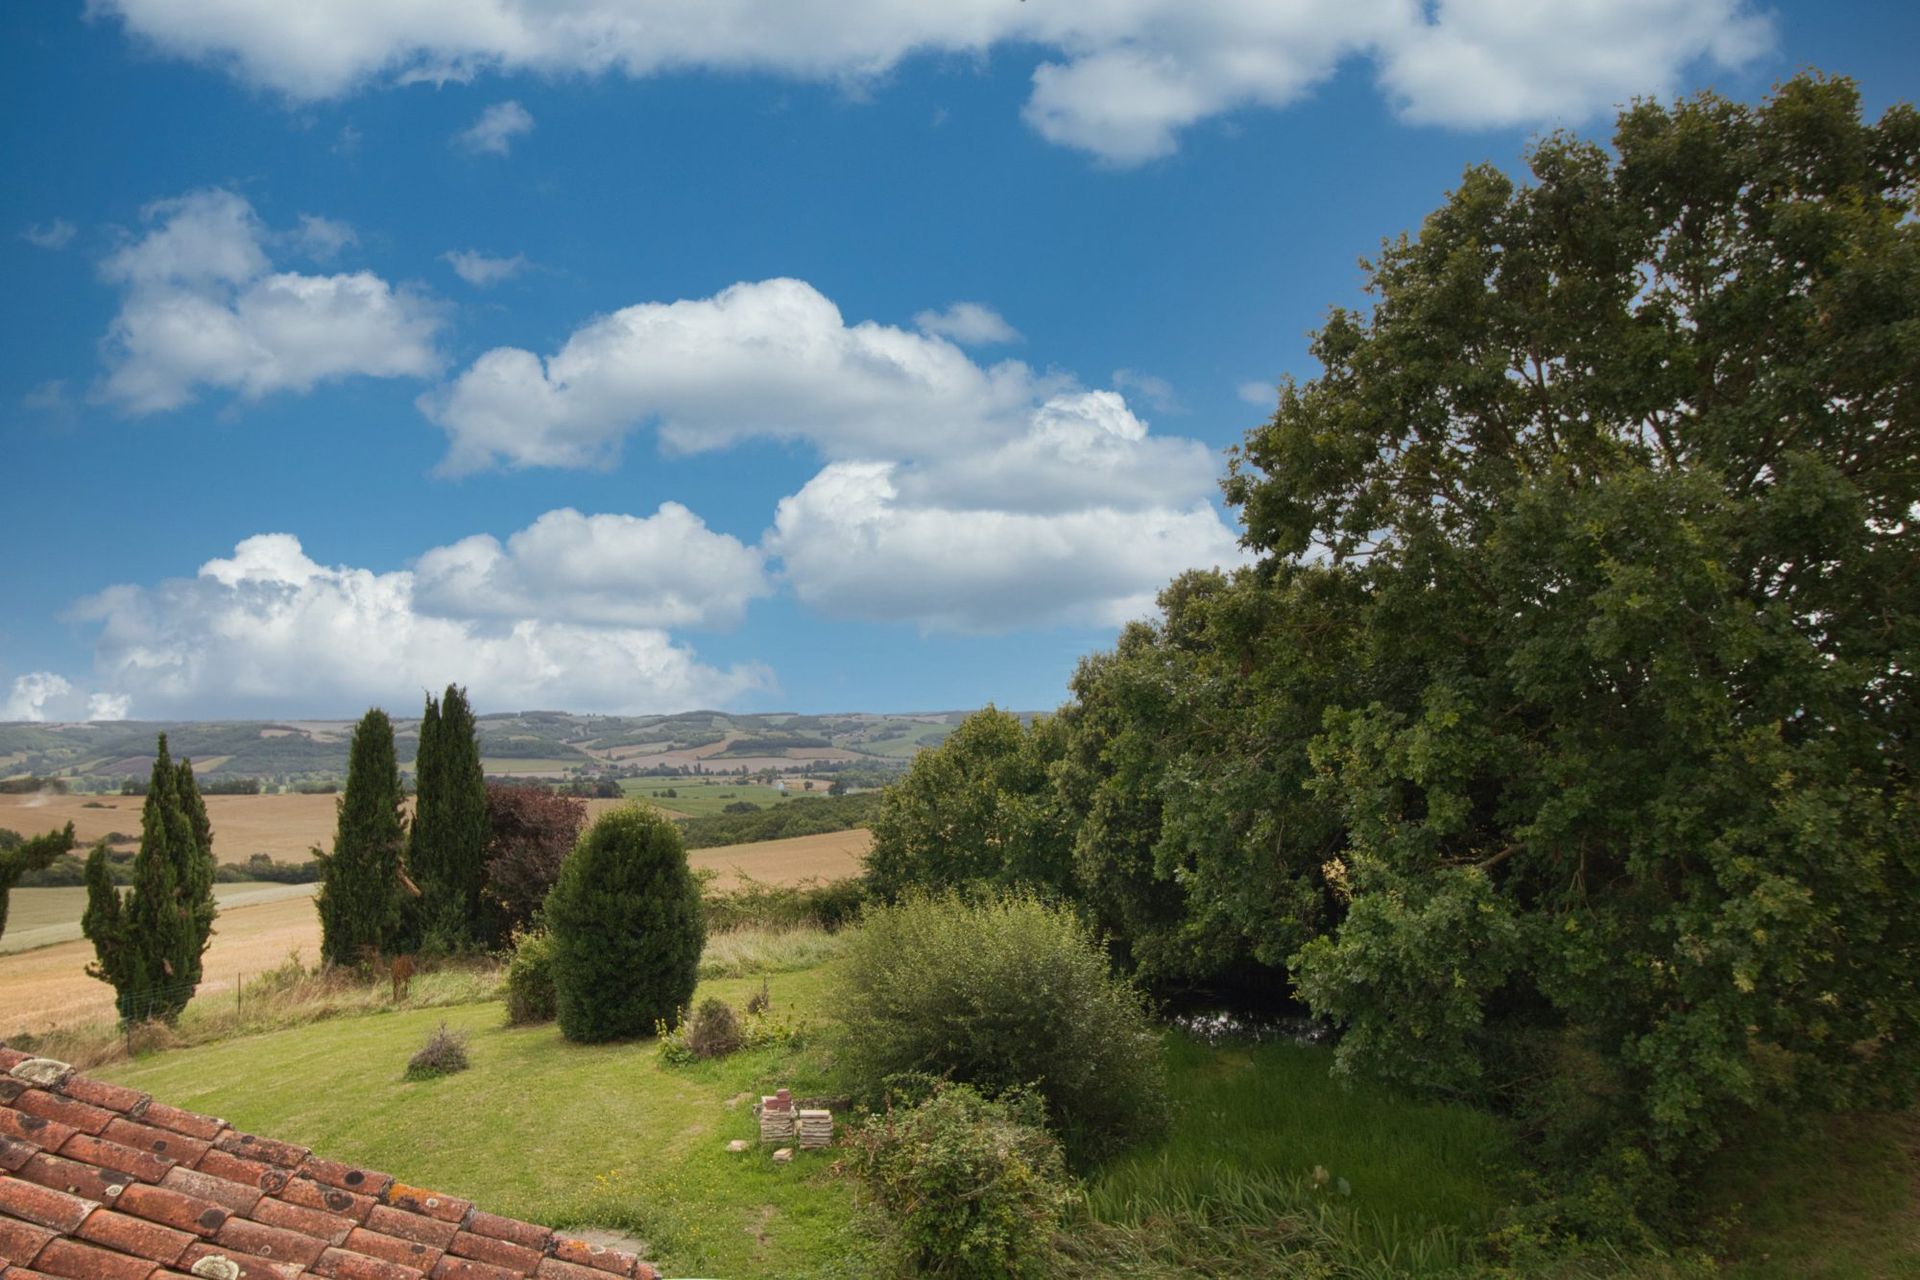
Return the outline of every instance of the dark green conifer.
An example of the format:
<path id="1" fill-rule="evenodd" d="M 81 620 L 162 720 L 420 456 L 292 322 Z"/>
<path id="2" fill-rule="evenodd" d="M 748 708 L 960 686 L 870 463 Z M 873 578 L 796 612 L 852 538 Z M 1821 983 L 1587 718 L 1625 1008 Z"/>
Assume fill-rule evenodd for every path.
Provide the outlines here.
<path id="1" fill-rule="evenodd" d="M 674 1022 L 693 996 L 705 934 L 703 906 L 677 826 L 649 806 L 635 805 L 603 814 L 569 855 L 544 909 L 551 940 L 558 1020 L 563 1036 L 576 1041 L 602 1041 L 651 1033 L 657 1022 Z"/>
<path id="2" fill-rule="evenodd" d="M 420 749 L 416 759 L 416 807 L 408 854 L 408 867 L 419 886 L 422 941 L 429 950 L 459 952 L 495 941 L 486 936 L 483 897 L 488 826 L 486 791 L 474 716 L 464 688 L 449 684 L 438 703 L 429 695 L 422 721 Z"/>
<path id="3" fill-rule="evenodd" d="M 370 709 L 357 725 L 351 743 L 346 786 L 338 802 L 336 833 L 332 852 L 319 855 L 322 862 L 321 886 L 316 902 L 322 926 L 321 960 L 328 964 L 356 964 L 371 955 L 395 951 L 402 940 L 404 886 L 401 859 L 406 837 L 402 790 L 394 748 L 392 725 L 384 710 Z"/>
<path id="4" fill-rule="evenodd" d="M 96 959 L 88 974 L 113 985 L 122 1020 L 175 1019 L 191 998 L 202 976 L 202 962 L 216 912 L 212 889 L 214 874 L 211 827 L 188 761 L 175 766 L 162 733 L 143 808 L 141 843 L 133 865 L 133 886 L 124 898 L 111 881 L 104 844 L 94 847 L 87 864 L 88 905 L 82 919 L 83 933 L 94 944 Z"/>

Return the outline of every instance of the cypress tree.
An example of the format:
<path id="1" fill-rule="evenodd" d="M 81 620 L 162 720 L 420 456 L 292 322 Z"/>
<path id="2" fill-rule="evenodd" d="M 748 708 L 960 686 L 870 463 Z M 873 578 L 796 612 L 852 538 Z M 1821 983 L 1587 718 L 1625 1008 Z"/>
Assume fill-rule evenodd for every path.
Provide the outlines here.
<path id="1" fill-rule="evenodd" d="M 346 786 L 337 803 L 336 835 L 331 853 L 318 854 L 322 863 L 321 886 L 316 902 L 323 932 L 321 954 L 325 964 L 355 964 L 368 954 L 392 951 L 401 940 L 403 889 L 401 858 L 406 836 L 402 791 L 395 754 L 392 725 L 384 710 L 370 709 L 356 727 L 351 743 Z"/>
<path id="2" fill-rule="evenodd" d="M 593 1042 L 647 1034 L 659 1022 L 675 1022 L 694 992 L 705 933 L 703 904 L 677 827 L 652 808 L 638 804 L 603 814 L 568 857 L 544 908 L 551 941 L 559 1027 L 567 1039 Z"/>
<path id="3" fill-rule="evenodd" d="M 142 812 L 142 836 L 133 867 L 133 886 L 124 898 L 111 881 L 104 844 L 95 847 L 87 862 L 88 905 L 82 919 L 83 934 L 94 944 L 96 960 L 87 973 L 115 987 L 117 1008 L 123 1020 L 158 1018 L 172 1022 L 191 998 L 201 978 L 203 958 L 216 912 L 212 891 L 214 875 L 211 827 L 188 761 L 175 766 L 162 733 Z"/>
<path id="4" fill-rule="evenodd" d="M 474 716 L 464 688 L 450 684 L 437 704 L 430 695 L 422 719 L 420 748 L 416 761 L 416 806 L 407 863 L 421 889 L 420 910 L 424 945 L 433 950 L 456 953 L 491 941 L 484 926 L 483 896 L 488 825 L 486 791 Z"/>

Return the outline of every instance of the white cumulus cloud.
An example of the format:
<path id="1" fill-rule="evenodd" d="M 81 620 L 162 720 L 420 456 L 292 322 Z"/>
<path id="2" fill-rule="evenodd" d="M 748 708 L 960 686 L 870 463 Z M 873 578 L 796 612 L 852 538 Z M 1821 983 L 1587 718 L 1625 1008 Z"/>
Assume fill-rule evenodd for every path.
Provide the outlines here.
<path id="1" fill-rule="evenodd" d="M 77 234 L 77 228 L 71 223 L 60 217 L 47 224 L 31 224 L 20 233 L 22 238 L 35 247 L 55 251 L 65 248 Z"/>
<path id="2" fill-rule="evenodd" d="M 128 719 L 131 707 L 131 699 L 129 695 L 100 692 L 89 695 L 87 706 L 87 719 L 91 721 L 116 721 Z"/>
<path id="3" fill-rule="evenodd" d="M 487 617 L 538 617 L 584 623 L 647 627 L 731 627 L 741 620 L 750 601 L 770 593 L 762 553 L 731 536 L 712 532 L 697 515 L 678 503 L 667 502 L 651 517 L 611 514 L 584 515 L 569 508 L 549 512 L 502 543 L 491 535 L 476 535 L 426 553 L 416 563 L 416 599 L 423 611 L 452 616 Z"/>
<path id="4" fill-rule="evenodd" d="M 446 470 L 465 473 L 491 465 L 581 467 L 607 463 L 628 433 L 652 423 L 670 451 L 689 452 L 723 447 L 751 437 L 805 439 L 833 456 L 899 456 L 1005 438 L 1019 431 L 1043 381 L 1017 361 L 982 368 L 946 339 L 870 322 L 847 324 L 836 305 L 802 280 L 776 279 L 731 286 L 711 298 L 634 305 L 588 323 L 550 357 L 507 346 L 484 353 L 449 386 L 421 398 L 421 407 L 451 438 Z"/>
<path id="5" fill-rule="evenodd" d="M 350 224 L 316 215 L 301 214 L 292 238 L 301 251 L 314 260 L 324 262 L 330 261 L 346 249 L 358 244 L 358 234 Z"/>
<path id="6" fill-rule="evenodd" d="M 9 697 L 4 704 L 0 704 L 0 721 L 21 721 L 40 722 L 47 719 L 48 703 L 64 698 L 74 690 L 67 678 L 50 671 L 39 671 L 21 675 L 14 679 Z"/>
<path id="7" fill-rule="evenodd" d="M 532 131 L 534 124 L 533 116 L 516 100 L 496 104 L 485 109 L 475 122 L 456 136 L 455 142 L 473 152 L 508 155 L 513 140 Z"/>
<path id="8" fill-rule="evenodd" d="M 230 191 L 208 190 L 154 203 L 144 212 L 151 229 L 101 263 L 102 278 L 123 288 L 122 303 L 105 340 L 107 370 L 99 395 L 130 413 L 151 413 L 184 405 L 202 386 L 228 390 L 250 399 L 285 390 L 304 392 L 321 382 L 349 376 L 427 377 L 440 368 L 437 340 L 441 322 L 438 306 L 367 271 L 317 276 L 271 269 L 265 229 L 247 200 Z"/>
<path id="9" fill-rule="evenodd" d="M 575 0 L 561 6 L 513 0 L 339 0 L 316 6 L 269 0 L 94 0 L 94 10 L 117 16 L 131 34 L 169 53 L 232 68 L 246 79 L 303 100 L 334 97 L 371 83 L 466 80 L 488 71 L 644 75 L 690 70 L 766 72 L 814 81 L 870 83 L 917 54 L 985 55 L 1002 48 L 1041 51 L 1024 117 L 1042 136 L 1119 164 L 1138 163 L 1171 152 L 1184 128 L 1231 111 L 1292 103 L 1353 59 L 1371 61 L 1383 89 L 1409 119 L 1453 125 L 1522 124 L 1592 115 L 1636 94 L 1670 93 L 1693 65 L 1742 66 L 1771 45 L 1773 24 L 1745 0 L 1438 0 L 1082 0 L 1074 4 L 1011 3 L 1006 0 L 849 0 L 829 7 L 760 0 L 671 5 L 652 0 Z"/>
<path id="10" fill-rule="evenodd" d="M 322 565 L 309 557 L 296 536 L 276 532 L 240 541 L 232 556 L 207 561 L 194 577 L 112 587 L 77 604 L 72 618 L 97 625 L 95 670 L 102 686 L 157 712 L 207 714 L 276 708 L 337 715 L 368 703 L 406 705 L 449 681 L 467 684 L 487 707 L 568 706 L 635 712 L 720 705 L 771 683 L 769 671 L 755 663 L 715 669 L 656 626 L 593 625 L 545 616 L 457 616 L 427 611 L 416 571 Z"/>

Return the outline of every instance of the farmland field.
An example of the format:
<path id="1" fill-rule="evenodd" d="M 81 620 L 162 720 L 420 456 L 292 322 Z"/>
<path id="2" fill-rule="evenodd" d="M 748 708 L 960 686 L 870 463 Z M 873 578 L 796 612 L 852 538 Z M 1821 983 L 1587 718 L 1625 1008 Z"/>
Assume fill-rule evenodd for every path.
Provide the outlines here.
<path id="1" fill-rule="evenodd" d="M 93 954 L 90 945 L 78 939 L 77 922 L 85 903 L 83 889 L 16 889 L 12 896 L 12 919 L 4 943 L 16 943 L 16 930 L 30 927 L 41 940 L 68 939 L 0 956 L 0 1036 L 56 1025 L 90 1022 L 112 1015 L 112 994 L 105 985 L 84 975 Z M 217 895 L 237 901 L 216 920 L 214 939 L 206 958 L 202 997 L 232 991 L 235 977 L 268 970 L 295 953 L 308 965 L 318 961 L 319 926 L 309 898 L 314 886 L 216 885 Z M 693 867 L 714 869 L 721 887 L 736 883 L 741 874 L 773 885 L 857 875 L 871 835 L 860 829 L 790 839 L 696 850 L 688 858 Z M 589 809 L 602 810 L 623 802 L 592 801 Z"/>
<path id="2" fill-rule="evenodd" d="M 203 797 L 214 832 L 214 854 L 221 862 L 244 862 L 252 853 L 263 852 L 280 861 L 306 861 L 314 844 L 330 845 L 335 821 L 335 795 L 212 795 Z M 143 798 L 126 796 L 38 795 L 0 794 L 0 826 L 30 836 L 56 829 L 71 819 L 82 847 L 116 832 L 138 838 Z"/>
<path id="3" fill-rule="evenodd" d="M 786 793 L 771 786 L 734 779 L 642 777 L 621 779 L 621 785 L 627 796 L 652 804 L 676 816 L 702 816 L 722 812 L 728 804 L 744 801 L 766 808 L 796 796 L 810 794 L 825 795 L 828 783 L 816 781 L 814 792 L 804 791 L 805 781 L 789 781 Z M 676 792 L 675 796 L 655 795 L 669 790 Z"/>

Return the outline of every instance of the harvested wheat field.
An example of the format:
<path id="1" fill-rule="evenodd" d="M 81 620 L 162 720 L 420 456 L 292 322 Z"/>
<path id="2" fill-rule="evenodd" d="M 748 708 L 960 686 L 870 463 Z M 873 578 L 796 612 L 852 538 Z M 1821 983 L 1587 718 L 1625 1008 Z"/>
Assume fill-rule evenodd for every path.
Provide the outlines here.
<path id="1" fill-rule="evenodd" d="M 260 851 L 279 861 L 305 862 L 313 845 L 331 846 L 337 809 L 334 795 L 289 794 L 248 796 L 214 795 L 203 797 L 214 832 L 214 852 L 219 861 L 238 863 Z M 0 795 L 0 826 L 30 836 L 59 828 L 70 820 L 83 847 L 115 832 L 138 839 L 144 800 L 138 796 Z"/>
<path id="2" fill-rule="evenodd" d="M 694 850 L 689 853 L 689 863 L 696 868 L 709 868 L 719 873 L 718 885 L 723 888 L 737 883 L 740 875 L 771 884 L 793 884 L 807 879 L 830 880 L 861 874 L 861 862 L 872 842 L 871 833 L 862 827 L 856 829 L 783 839 Z"/>
<path id="3" fill-rule="evenodd" d="M 84 941 L 73 941 L 0 957 L 0 1037 L 26 1031 L 113 1018 L 112 988 L 84 974 L 93 957 L 92 946 Z M 205 961 L 199 999 L 226 992 L 230 999 L 236 977 L 270 970 L 295 953 L 308 965 L 318 961 L 319 923 L 310 897 L 303 895 L 268 902 L 245 905 L 220 913 Z"/>

